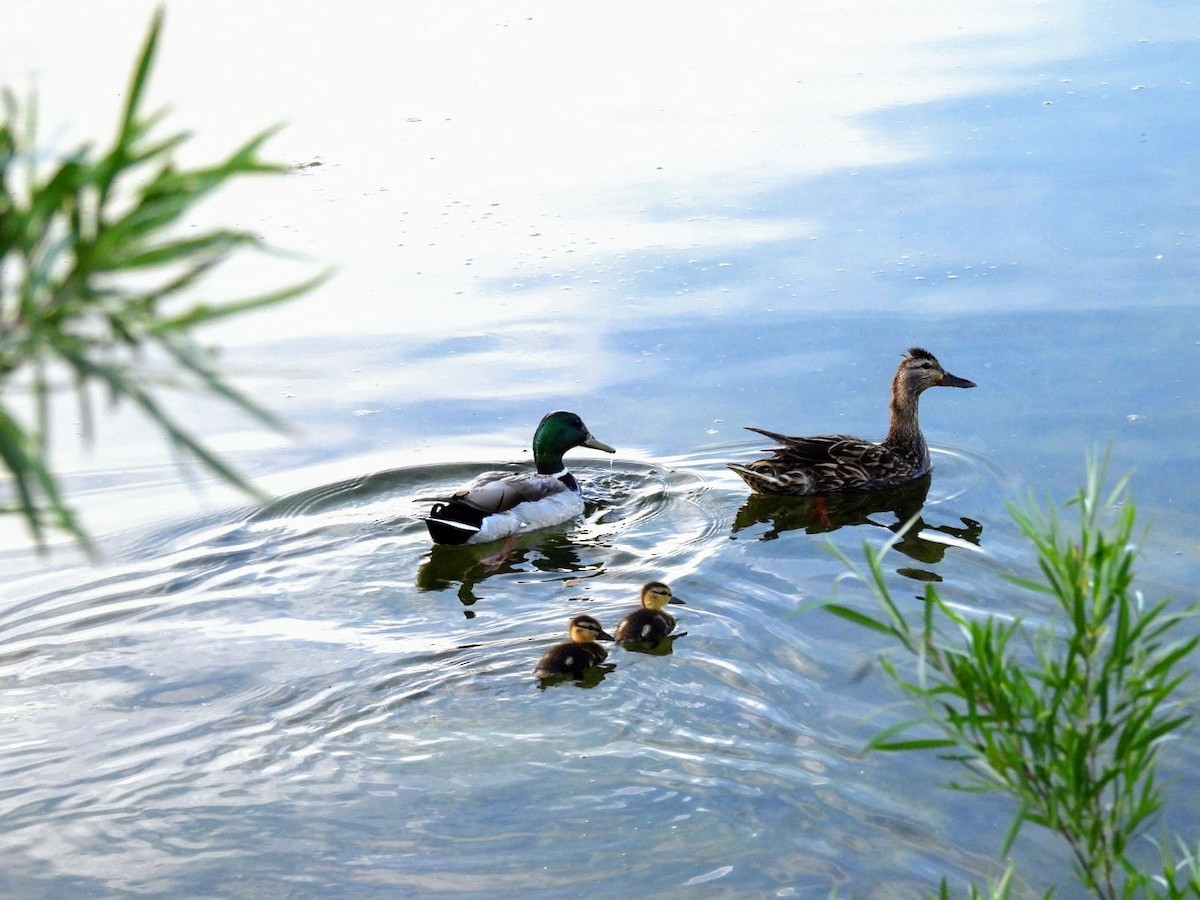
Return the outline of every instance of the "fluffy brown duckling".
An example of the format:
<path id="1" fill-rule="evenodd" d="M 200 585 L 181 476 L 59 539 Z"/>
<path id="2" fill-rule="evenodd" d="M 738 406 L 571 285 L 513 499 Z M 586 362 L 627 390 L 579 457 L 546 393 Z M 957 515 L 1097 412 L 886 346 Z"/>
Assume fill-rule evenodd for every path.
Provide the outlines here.
<path id="1" fill-rule="evenodd" d="M 607 650 L 595 642 L 599 640 L 613 640 L 612 636 L 605 632 L 597 619 L 589 615 L 579 615 L 570 620 L 568 631 L 571 640 L 555 646 L 544 654 L 533 673 L 539 679 L 572 677 L 579 678 L 590 668 L 603 662 L 607 657 Z"/>
<path id="2" fill-rule="evenodd" d="M 625 616 L 619 624 L 615 632 L 615 640 L 619 645 L 636 644 L 641 645 L 654 644 L 671 633 L 677 624 L 675 618 L 662 609 L 669 604 L 684 604 L 682 600 L 674 596 L 669 586 L 662 582 L 652 581 L 643 586 L 640 597 L 641 607 Z"/>

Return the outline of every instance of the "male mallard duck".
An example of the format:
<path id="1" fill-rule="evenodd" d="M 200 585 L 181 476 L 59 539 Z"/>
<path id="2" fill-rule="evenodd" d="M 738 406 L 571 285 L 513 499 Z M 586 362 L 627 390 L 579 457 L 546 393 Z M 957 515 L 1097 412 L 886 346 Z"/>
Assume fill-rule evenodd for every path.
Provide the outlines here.
<path id="1" fill-rule="evenodd" d="M 555 646 L 544 654 L 533 673 L 539 679 L 566 677 L 580 678 L 590 667 L 601 664 L 608 656 L 606 649 L 596 643 L 597 640 L 613 640 L 612 636 L 606 633 L 596 619 L 588 615 L 579 615 L 570 620 L 568 631 L 571 640 Z"/>
<path id="2" fill-rule="evenodd" d="M 625 616 L 616 628 L 614 641 L 619 644 L 650 644 L 655 643 L 672 632 L 676 624 L 676 619 L 662 609 L 669 604 L 684 604 L 682 600 L 673 596 L 670 588 L 662 582 L 652 581 L 643 586 L 640 599 L 641 607 Z"/>
<path id="3" fill-rule="evenodd" d="M 922 348 L 910 348 L 903 357 L 892 383 L 889 432 L 883 442 L 878 444 L 857 438 L 839 434 L 810 437 L 792 437 L 756 428 L 748 428 L 779 443 L 771 457 L 729 466 L 757 493 L 807 495 L 898 485 L 922 476 L 931 469 L 929 450 L 918 423 L 918 404 L 921 393 L 934 385 L 972 389 L 974 382 L 947 373 L 934 356 Z"/>
<path id="4" fill-rule="evenodd" d="M 557 411 L 548 414 L 541 420 L 535 433 L 532 447 L 537 473 L 489 472 L 480 475 L 451 496 L 435 503 L 425 521 L 433 542 L 441 544 L 474 544 L 492 541 L 564 522 L 582 513 L 584 508 L 578 484 L 563 463 L 563 455 L 573 447 L 583 446 L 614 454 L 614 448 L 594 438 L 578 415 L 571 412 Z"/>

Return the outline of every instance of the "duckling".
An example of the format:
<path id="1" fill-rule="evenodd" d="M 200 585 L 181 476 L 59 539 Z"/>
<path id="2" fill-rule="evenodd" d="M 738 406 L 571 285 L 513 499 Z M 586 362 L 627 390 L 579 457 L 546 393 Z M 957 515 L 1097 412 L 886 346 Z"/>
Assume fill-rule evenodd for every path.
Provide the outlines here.
<path id="1" fill-rule="evenodd" d="M 615 454 L 615 449 L 593 437 L 579 416 L 573 412 L 555 411 L 542 418 L 531 443 L 537 472 L 510 472 L 496 471 L 483 473 L 449 497 L 439 498 L 424 521 L 434 542 L 440 544 L 475 544 L 510 538 L 518 534 L 562 523 L 582 514 L 584 507 L 578 484 L 562 462 L 564 453 L 579 445 Z"/>
<path id="2" fill-rule="evenodd" d="M 904 355 L 892 383 L 889 432 L 881 444 L 838 434 L 809 437 L 792 437 L 753 427 L 748 428 L 781 444 L 773 450 L 773 456 L 744 464 L 728 464 L 756 493 L 771 494 L 811 495 L 898 485 L 921 477 L 932 469 L 929 450 L 918 423 L 918 404 L 921 393 L 934 386 L 973 388 L 975 383 L 948 373 L 929 351 L 914 346 Z"/>
<path id="3" fill-rule="evenodd" d="M 539 679 L 568 677 L 579 678 L 590 668 L 603 662 L 608 656 L 607 650 L 594 642 L 598 640 L 613 640 L 612 636 L 605 632 L 597 619 L 589 615 L 579 615 L 570 620 L 568 632 L 571 640 L 555 646 L 544 654 L 533 673 Z"/>
<path id="4" fill-rule="evenodd" d="M 641 607 L 625 616 L 619 624 L 615 632 L 615 642 L 621 645 L 630 644 L 653 644 L 670 634 L 676 626 L 676 619 L 662 608 L 669 604 L 684 604 L 682 600 L 674 596 L 670 588 L 662 582 L 652 581 L 643 586 L 640 597 Z"/>

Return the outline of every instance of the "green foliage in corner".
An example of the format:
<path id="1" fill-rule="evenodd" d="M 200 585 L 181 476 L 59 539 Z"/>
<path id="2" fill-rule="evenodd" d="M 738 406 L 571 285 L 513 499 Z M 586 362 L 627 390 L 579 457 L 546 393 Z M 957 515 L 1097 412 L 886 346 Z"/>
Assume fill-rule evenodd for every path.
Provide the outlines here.
<path id="1" fill-rule="evenodd" d="M 0 511 L 22 515 L 40 544 L 48 527 L 62 528 L 86 546 L 87 537 L 48 462 L 50 405 L 65 387 L 77 395 L 85 440 L 92 434 L 92 392 L 98 392 L 113 404 L 131 404 L 153 422 L 172 446 L 227 482 L 249 490 L 243 478 L 192 435 L 151 386 L 155 379 L 147 361 L 167 359 L 175 386 L 198 390 L 229 402 L 272 428 L 281 425 L 271 414 L 228 383 L 215 368 L 212 352 L 194 339 L 195 328 L 294 298 L 319 283 L 324 275 L 268 294 L 224 302 L 208 302 L 197 295 L 203 277 L 237 250 L 262 246 L 259 238 L 247 232 L 221 229 L 184 236 L 179 226 L 198 203 L 237 176 L 283 172 L 286 168 L 260 160 L 258 151 L 273 131 L 262 132 L 216 165 L 188 169 L 175 165 L 174 152 L 189 139 L 188 133 L 154 134 L 164 113 L 144 113 L 141 107 L 162 24 L 161 10 L 154 17 L 136 63 L 114 139 L 103 152 L 86 145 L 53 164 L 44 163 L 38 150 L 36 104 L 32 97 L 22 106 L 8 89 L 3 90 L 0 126 L 0 462 L 11 478 L 8 490 L 0 483 Z"/>
<path id="2" fill-rule="evenodd" d="M 1162 867 L 1156 874 L 1141 871 L 1129 853 L 1165 800 L 1156 773 L 1159 756 L 1170 739 L 1191 731 L 1196 723 L 1195 706 L 1181 695 L 1199 637 L 1195 636 L 1196 606 L 1176 610 L 1166 602 L 1148 602 L 1134 586 L 1135 512 L 1124 481 L 1105 493 L 1103 465 L 1089 464 L 1086 485 L 1067 506 L 1078 512 L 1077 523 L 1064 523 L 1054 511 L 1011 511 L 1017 524 L 1035 551 L 1041 577 L 1012 581 L 1049 599 L 1048 624 L 1035 628 L 1018 618 L 972 614 L 943 600 L 933 586 L 927 586 L 921 611 L 913 617 L 891 595 L 881 564 L 882 552 L 868 548 L 865 580 L 873 586 L 880 608 L 875 615 L 839 603 L 827 606 L 835 615 L 889 637 L 916 662 L 912 668 L 883 656 L 884 670 L 914 703 L 919 715 L 876 734 L 868 749 L 883 751 L 935 750 L 956 765 L 963 776 L 949 785 L 960 790 L 1001 790 L 1014 799 L 1017 808 L 1000 853 L 1006 857 L 1023 825 L 1036 824 L 1063 838 L 1073 857 L 1080 882 L 1097 897 L 1200 897 L 1200 847 L 1159 845 Z M 1007 896 L 1011 886 L 1007 873 L 999 895 Z"/>

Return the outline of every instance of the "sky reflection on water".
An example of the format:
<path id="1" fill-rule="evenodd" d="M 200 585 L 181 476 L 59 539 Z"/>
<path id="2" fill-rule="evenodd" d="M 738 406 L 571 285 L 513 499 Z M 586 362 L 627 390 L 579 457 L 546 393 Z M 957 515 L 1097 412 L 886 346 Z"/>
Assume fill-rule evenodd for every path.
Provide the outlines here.
<path id="1" fill-rule="evenodd" d="M 168 457 L 126 413 L 103 424 L 94 456 L 63 442 L 62 461 L 113 562 L 46 572 L 5 525 L 9 571 L 38 571 L 4 615 L 12 762 L 27 780 L 6 800 L 8 887 L 31 894 L 43 873 L 60 889 L 239 894 L 255 878 L 359 897 L 406 890 L 551 892 L 609 883 L 611 843 L 653 890 L 820 890 L 887 879 L 898 894 L 990 869 L 1006 807 L 946 795 L 937 761 L 856 756 L 887 704 L 861 636 L 795 607 L 826 594 L 843 568 L 824 542 L 850 554 L 884 530 L 865 525 L 817 535 L 785 513 L 755 509 L 722 464 L 762 445 L 741 427 L 884 434 L 888 382 L 905 347 L 922 344 L 979 389 L 928 396 L 921 417 L 938 456 L 924 520 L 951 540 L 890 562 L 908 594 L 929 574 L 964 608 L 1044 614 L 1036 603 L 992 586 L 1030 563 L 1002 506 L 1031 492 L 1064 500 L 1078 485 L 1085 451 L 1111 443 L 1115 471 L 1137 466 L 1136 494 L 1154 530 L 1142 574 L 1148 593 L 1186 595 L 1198 576 L 1198 357 L 1194 46 L 1200 15 L 1187 4 L 859 3 L 815 10 L 764 2 L 723 15 L 620 4 L 583 11 L 551 3 L 375 7 L 214 3 L 170 6 L 153 92 L 213 155 L 282 117 L 291 122 L 270 147 L 290 163 L 322 162 L 291 177 L 237 187 L 205 211 L 312 259 L 247 260 L 216 283 L 236 296 L 334 263 L 338 275 L 309 299 L 214 332 L 241 384 L 298 429 L 277 439 L 200 403 L 193 424 L 286 506 L 240 525 L 251 505 L 211 486 L 197 499 Z M 527 542 L 497 572 L 426 548 L 405 490 L 401 509 L 358 508 L 333 489 L 340 480 L 392 468 L 424 490 L 482 459 L 521 460 L 542 413 L 572 407 L 621 452 L 615 471 L 585 467 L 601 505 L 578 528 Z M 36 69 L 43 125 L 61 148 L 109 131 L 151 4 L 79 5 L 19 4 L 0 40 L 0 82 L 19 85 Z M 689 599 L 680 623 L 690 634 L 668 659 L 625 656 L 597 688 L 533 692 L 527 670 L 578 602 L 614 612 L 638 580 L 665 576 Z M 1029 873 L 1065 874 L 1070 864 L 1030 837 L 1017 851 Z M 1194 751 L 1181 747 L 1169 775 L 1190 784 Z M 343 505 L 297 515 L 311 490 Z M 1194 810 L 1172 808 L 1167 823 L 1194 832 Z M 73 410 L 63 409 L 58 434 L 74 434 Z M 930 785 L 928 803 L 912 804 L 913 784 Z"/>

